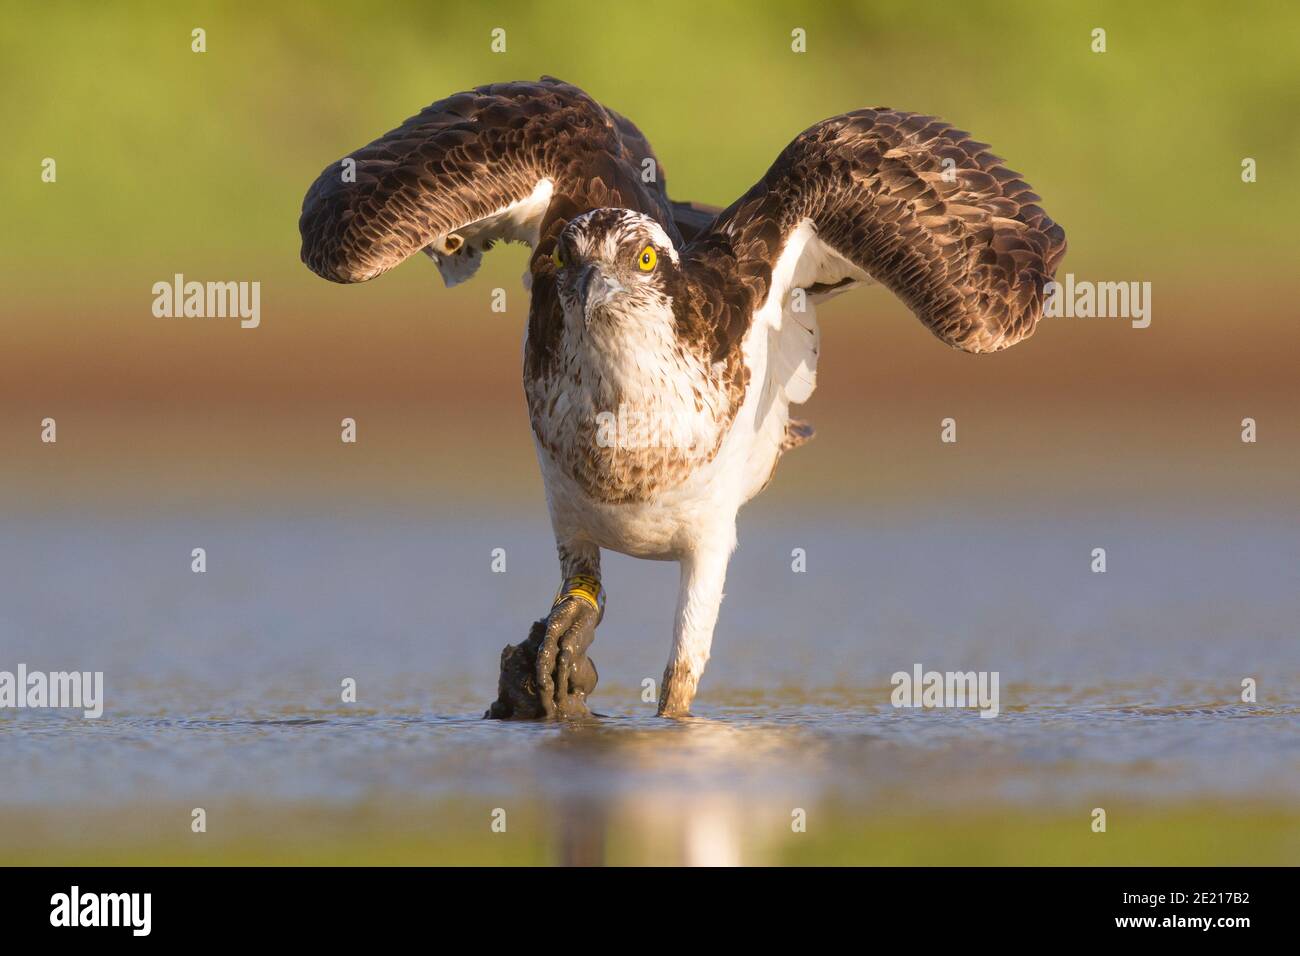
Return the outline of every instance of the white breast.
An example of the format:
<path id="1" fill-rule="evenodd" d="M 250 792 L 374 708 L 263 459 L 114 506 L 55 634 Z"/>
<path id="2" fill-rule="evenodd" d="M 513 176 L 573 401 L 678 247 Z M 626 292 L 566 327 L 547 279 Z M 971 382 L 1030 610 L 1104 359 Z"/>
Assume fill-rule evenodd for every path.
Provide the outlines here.
<path id="1" fill-rule="evenodd" d="M 670 326 L 631 322 L 602 342 L 598 364 L 580 357 L 582 387 L 564 386 L 550 410 L 553 421 L 542 427 L 557 430 L 608 405 L 604 396 L 593 396 L 593 382 L 609 379 L 637 408 L 648 409 L 705 449 L 716 449 L 709 458 L 688 463 L 628 458 L 636 467 L 676 471 L 644 500 L 617 503 L 595 500 L 539 442 L 538 453 L 557 533 L 583 535 L 600 547 L 646 558 L 676 559 L 702 538 L 730 532 L 736 512 L 769 482 L 784 445 L 791 404 L 807 401 L 815 387 L 820 338 L 812 297 L 794 298 L 790 291 L 834 271 L 834 257 L 826 253 L 809 224 L 802 224 L 791 235 L 773 274 L 772 294 L 754 318 L 742 344 L 742 356 L 751 376 L 740 409 L 731 418 L 725 392 L 699 389 L 708 376 L 696 357 L 677 354 L 664 333 Z"/>
<path id="2" fill-rule="evenodd" d="M 787 424 L 789 404 L 777 389 L 778 400 L 772 400 L 773 390 L 766 387 L 770 374 L 768 329 L 758 324 L 749 332 L 743 349 L 752 377 L 743 402 L 713 457 L 689 470 L 680 483 L 666 487 L 647 501 L 610 503 L 594 500 L 539 443 L 537 449 L 552 518 L 558 534 L 582 536 L 603 548 L 649 559 L 678 559 L 685 552 L 694 549 L 701 538 L 729 532 L 736 512 L 767 483 L 778 459 Z M 666 407 L 678 416 L 684 430 L 712 439 L 717 427 L 716 415 L 670 399 L 690 392 L 685 380 L 661 392 Z"/>

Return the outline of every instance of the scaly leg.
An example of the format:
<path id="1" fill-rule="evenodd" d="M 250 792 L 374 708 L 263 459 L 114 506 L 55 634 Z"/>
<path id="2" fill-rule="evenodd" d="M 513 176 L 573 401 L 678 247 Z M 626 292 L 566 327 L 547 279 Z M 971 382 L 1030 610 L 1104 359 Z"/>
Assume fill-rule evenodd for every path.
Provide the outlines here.
<path id="1" fill-rule="evenodd" d="M 726 570 L 735 539 L 733 525 L 729 535 L 724 535 L 707 549 L 697 549 L 681 559 L 681 581 L 672 652 L 665 671 L 658 704 L 658 715 L 668 717 L 687 716 L 709 656 L 713 633 L 722 597 Z"/>
<path id="2" fill-rule="evenodd" d="M 589 715 L 585 699 L 594 689 L 598 675 L 587 653 L 604 610 L 604 592 L 600 582 L 600 550 L 593 545 L 559 543 L 558 549 L 564 578 L 547 617 L 534 623 L 528 639 L 519 645 L 508 646 L 502 651 L 498 698 L 485 716 L 504 719 L 534 719 L 544 717 L 579 717 Z"/>

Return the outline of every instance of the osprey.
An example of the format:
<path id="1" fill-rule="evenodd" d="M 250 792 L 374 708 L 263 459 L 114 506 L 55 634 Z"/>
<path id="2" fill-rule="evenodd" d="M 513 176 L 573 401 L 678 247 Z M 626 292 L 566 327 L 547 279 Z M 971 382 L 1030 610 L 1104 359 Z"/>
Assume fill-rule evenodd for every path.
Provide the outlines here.
<path id="1" fill-rule="evenodd" d="M 789 413 L 813 393 L 819 345 L 814 303 L 871 281 L 888 287 L 943 343 L 968 352 L 997 352 L 1031 335 L 1042 312 L 1044 291 L 1066 249 L 1065 237 L 1023 179 L 967 134 L 931 117 L 883 108 L 857 110 L 820 122 L 796 136 L 757 183 L 724 211 L 669 199 L 657 158 L 635 125 L 573 86 L 546 76 L 538 82 L 494 83 L 441 100 L 322 172 L 305 197 L 300 223 L 303 261 L 318 275 L 341 284 L 371 280 L 421 250 L 434 260 L 448 286 L 470 279 L 495 241 L 522 241 L 533 249 L 524 283 L 531 293 L 522 379 L 559 557 L 561 584 L 548 615 L 534 624 L 528 640 L 503 651 L 499 695 L 488 716 L 529 717 L 581 715 L 596 675 L 587 653 L 606 606 L 600 579 L 601 549 L 680 563 L 681 578 L 671 650 L 657 704 L 660 716 L 687 715 L 709 655 L 739 509 L 768 483 L 781 454 L 809 439 L 812 430 Z"/>

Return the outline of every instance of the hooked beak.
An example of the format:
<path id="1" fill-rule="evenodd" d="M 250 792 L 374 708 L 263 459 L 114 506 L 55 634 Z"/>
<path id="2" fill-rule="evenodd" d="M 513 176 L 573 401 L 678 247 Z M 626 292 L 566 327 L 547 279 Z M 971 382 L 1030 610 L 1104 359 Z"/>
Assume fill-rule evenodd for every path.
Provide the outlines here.
<path id="1" fill-rule="evenodd" d="M 607 302 L 617 293 L 623 291 L 623 287 L 617 280 L 610 277 L 597 265 L 587 265 L 580 268 L 573 280 L 579 306 L 586 326 L 589 327 L 596 310 Z"/>

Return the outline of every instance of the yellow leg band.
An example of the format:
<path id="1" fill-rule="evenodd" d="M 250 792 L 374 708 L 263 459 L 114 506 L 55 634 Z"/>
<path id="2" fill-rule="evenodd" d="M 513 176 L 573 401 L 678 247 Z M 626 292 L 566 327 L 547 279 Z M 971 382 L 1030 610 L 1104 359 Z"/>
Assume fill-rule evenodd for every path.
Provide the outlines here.
<path id="1" fill-rule="evenodd" d="M 553 606 L 557 606 L 569 597 L 575 597 L 588 603 L 594 609 L 600 612 L 603 601 L 603 589 L 598 579 L 589 575 L 575 575 L 567 580 L 557 593 Z"/>

